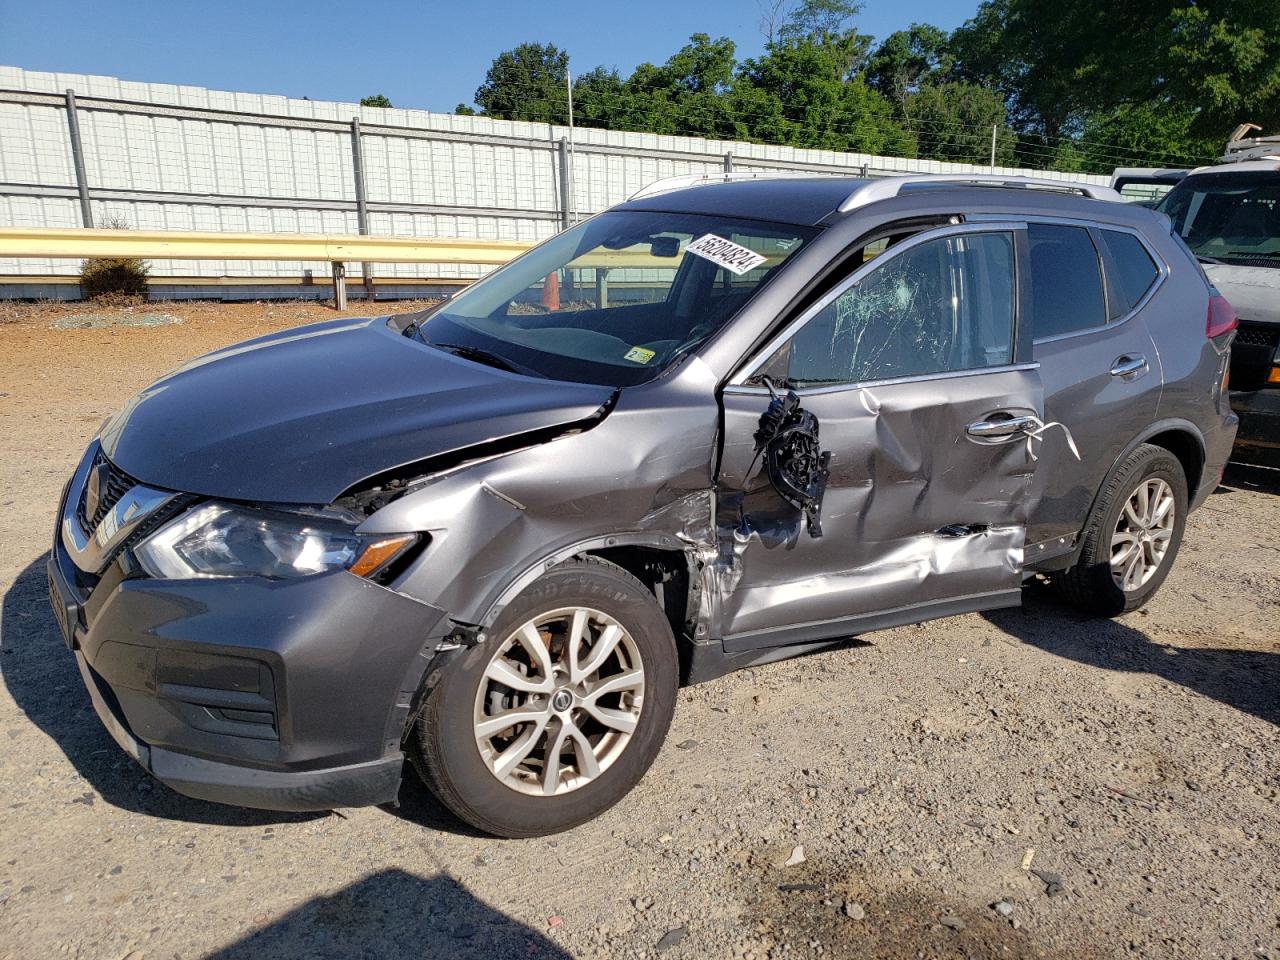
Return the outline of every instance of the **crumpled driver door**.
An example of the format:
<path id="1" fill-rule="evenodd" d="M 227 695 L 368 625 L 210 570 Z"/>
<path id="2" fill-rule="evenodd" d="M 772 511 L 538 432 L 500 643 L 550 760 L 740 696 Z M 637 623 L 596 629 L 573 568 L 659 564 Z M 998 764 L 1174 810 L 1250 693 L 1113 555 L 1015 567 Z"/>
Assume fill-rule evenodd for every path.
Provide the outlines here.
<path id="1" fill-rule="evenodd" d="M 907 240 L 864 267 L 790 326 L 723 390 L 724 444 L 718 480 L 721 562 L 734 566 L 718 598 L 720 634 L 727 652 L 845 637 L 857 632 L 1019 602 L 1029 494 L 1042 426 L 1043 400 L 1038 371 L 1018 340 L 1016 321 L 1017 224 L 935 230 Z M 794 475 L 778 480 L 790 461 Z M 782 453 L 768 446 L 779 435 Z"/>

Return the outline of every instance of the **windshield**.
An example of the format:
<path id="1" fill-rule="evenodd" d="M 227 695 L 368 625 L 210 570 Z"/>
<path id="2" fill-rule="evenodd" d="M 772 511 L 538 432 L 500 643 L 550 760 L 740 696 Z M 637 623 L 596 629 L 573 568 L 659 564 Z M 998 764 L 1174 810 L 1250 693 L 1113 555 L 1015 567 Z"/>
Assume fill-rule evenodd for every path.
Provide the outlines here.
<path id="1" fill-rule="evenodd" d="M 818 230 L 810 228 L 707 215 L 630 211 L 606 212 L 554 237 L 460 293 L 416 324 L 413 332 L 424 341 L 474 360 L 548 378 L 623 387 L 653 379 L 664 367 L 718 330 Z"/>
<path id="2" fill-rule="evenodd" d="M 1254 171 L 1197 174 L 1184 180 L 1167 195 L 1158 208 L 1171 218 L 1174 229 L 1196 255 L 1205 260 L 1272 268 L 1280 267 L 1280 172 Z"/>

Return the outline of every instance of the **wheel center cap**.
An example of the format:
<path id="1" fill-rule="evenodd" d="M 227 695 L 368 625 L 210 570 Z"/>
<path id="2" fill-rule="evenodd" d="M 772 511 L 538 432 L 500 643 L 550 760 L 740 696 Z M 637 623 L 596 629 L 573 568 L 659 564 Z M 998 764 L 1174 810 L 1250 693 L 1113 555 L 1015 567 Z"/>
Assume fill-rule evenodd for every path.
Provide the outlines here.
<path id="1" fill-rule="evenodd" d="M 573 700 L 572 694 L 567 690 L 562 688 L 554 693 L 551 699 L 551 708 L 557 712 L 562 712 L 566 711 L 572 706 Z"/>

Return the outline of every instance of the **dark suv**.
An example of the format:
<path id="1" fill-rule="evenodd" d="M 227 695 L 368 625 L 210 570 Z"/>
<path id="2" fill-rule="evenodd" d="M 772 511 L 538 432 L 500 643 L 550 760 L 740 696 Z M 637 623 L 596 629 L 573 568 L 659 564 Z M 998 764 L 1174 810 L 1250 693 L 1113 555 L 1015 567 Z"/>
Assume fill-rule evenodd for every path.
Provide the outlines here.
<path id="1" fill-rule="evenodd" d="M 1086 609 L 1113 616 L 1147 603 L 1173 565 L 1187 516 L 1218 482 L 1237 424 L 1222 393 L 1234 318 L 1161 214 L 1119 202 L 1108 188 L 994 178 L 865 180 L 726 176 L 713 183 L 663 182 L 543 244 L 424 314 L 320 323 L 236 345 L 196 360 L 140 393 L 94 439 L 65 491 L 49 573 L 53 604 L 99 715 L 120 744 L 159 779 L 189 796 L 278 809 L 319 809 L 394 800 L 406 755 L 446 806 L 480 829 L 511 837 L 556 831 L 587 820 L 621 798 L 650 766 L 669 726 L 678 686 L 828 645 L 869 630 L 1019 603 L 1023 580 L 1044 573 Z"/>

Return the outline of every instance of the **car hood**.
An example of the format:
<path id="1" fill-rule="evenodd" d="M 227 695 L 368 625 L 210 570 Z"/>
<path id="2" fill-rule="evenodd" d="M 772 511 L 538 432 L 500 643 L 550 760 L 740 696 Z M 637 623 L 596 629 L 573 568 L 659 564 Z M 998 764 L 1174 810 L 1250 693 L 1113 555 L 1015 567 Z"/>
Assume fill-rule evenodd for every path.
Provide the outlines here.
<path id="1" fill-rule="evenodd" d="M 1280 269 L 1272 267 L 1260 267 L 1226 264 L 1203 264 L 1204 270 L 1216 288 L 1229 302 L 1242 321 L 1280 323 Z"/>
<path id="2" fill-rule="evenodd" d="M 614 392 L 608 387 L 546 380 L 514 374 L 468 361 L 398 334 L 381 318 L 324 322 L 249 341 L 197 358 L 144 390 L 104 426 L 100 439 L 106 456 L 136 480 L 158 487 L 221 498 L 263 502 L 328 504 L 358 482 L 396 468 L 484 443 L 583 420 L 598 412 Z"/>

